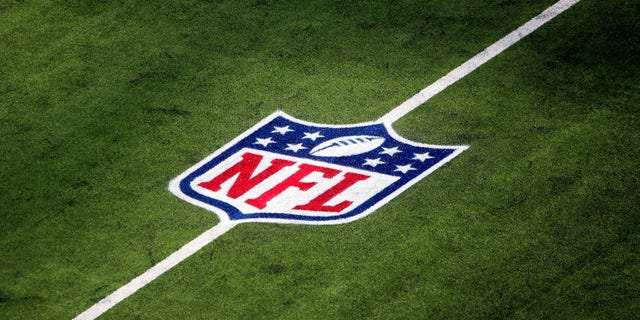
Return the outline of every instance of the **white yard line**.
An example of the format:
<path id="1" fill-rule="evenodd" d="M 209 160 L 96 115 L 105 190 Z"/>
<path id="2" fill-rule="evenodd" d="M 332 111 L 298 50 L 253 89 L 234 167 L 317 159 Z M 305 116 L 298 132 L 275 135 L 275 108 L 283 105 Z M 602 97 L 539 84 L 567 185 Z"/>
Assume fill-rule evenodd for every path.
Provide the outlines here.
<path id="1" fill-rule="evenodd" d="M 383 116 L 379 120 L 386 123 L 392 123 L 418 107 L 432 97 L 468 74 L 529 34 L 581 0 L 561 0 L 517 29 L 484 50 L 475 56 Z M 236 223 L 226 220 L 208 230 L 176 251 L 160 262 L 74 318 L 74 320 L 90 320 L 95 319 L 111 308 L 137 291 L 211 242 L 234 227 Z"/>
<path id="2" fill-rule="evenodd" d="M 561 0 L 556 3 L 523 25 L 488 47 L 481 52 L 433 83 L 422 90 L 380 118 L 378 120 L 387 123 L 393 123 L 421 105 L 434 96 L 473 71 L 531 33 L 580 1 L 581 0 Z"/>
<path id="3" fill-rule="evenodd" d="M 84 320 L 95 319 L 114 306 L 137 291 L 199 250 L 235 226 L 235 223 L 228 221 L 221 221 L 217 225 L 206 231 L 167 257 L 145 272 L 117 290 L 101 300 L 85 311 L 73 319 L 75 320 Z"/>

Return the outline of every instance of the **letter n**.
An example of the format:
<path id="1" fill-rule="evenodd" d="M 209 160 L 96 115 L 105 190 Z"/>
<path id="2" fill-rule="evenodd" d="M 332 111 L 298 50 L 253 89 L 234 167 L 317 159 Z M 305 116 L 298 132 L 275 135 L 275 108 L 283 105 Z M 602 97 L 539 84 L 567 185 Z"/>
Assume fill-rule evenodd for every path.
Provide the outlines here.
<path id="1" fill-rule="evenodd" d="M 263 181 L 279 171 L 283 168 L 295 164 L 295 162 L 281 159 L 273 159 L 270 166 L 254 176 L 253 175 L 256 169 L 264 157 L 248 152 L 242 155 L 242 160 L 218 175 L 210 181 L 199 183 L 200 187 L 216 192 L 220 190 L 223 183 L 237 175 L 237 177 L 227 193 L 227 196 L 235 199 L 241 196 Z"/>

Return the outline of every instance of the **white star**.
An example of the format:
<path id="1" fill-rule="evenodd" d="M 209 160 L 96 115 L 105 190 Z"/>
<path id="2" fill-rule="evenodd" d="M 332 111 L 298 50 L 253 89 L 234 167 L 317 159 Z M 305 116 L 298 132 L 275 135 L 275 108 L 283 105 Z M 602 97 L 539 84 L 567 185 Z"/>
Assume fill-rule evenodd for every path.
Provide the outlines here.
<path id="1" fill-rule="evenodd" d="M 433 159 L 434 157 L 429 155 L 429 152 L 427 152 L 422 154 L 414 153 L 414 158 L 413 156 L 412 160 L 418 160 L 422 162 L 423 162 L 427 159 Z"/>
<path id="2" fill-rule="evenodd" d="M 295 153 L 300 150 L 303 149 L 308 149 L 308 148 L 303 146 L 302 143 L 298 143 L 300 144 L 287 144 L 288 147 L 284 149 L 286 150 L 290 150 L 294 152 Z"/>
<path id="3" fill-rule="evenodd" d="M 259 144 L 265 147 L 272 143 L 274 143 L 276 142 L 272 140 L 271 137 L 267 137 L 269 138 L 257 138 L 255 143 L 253 144 Z"/>
<path id="4" fill-rule="evenodd" d="M 287 126 L 281 127 L 274 126 L 274 130 L 270 132 L 273 133 L 281 133 L 279 134 L 284 135 L 288 132 L 292 132 L 295 130 L 289 129 L 289 128 L 288 124 Z"/>
<path id="5" fill-rule="evenodd" d="M 314 141 L 318 138 L 323 137 L 325 137 L 321 135 L 319 131 L 314 133 L 309 133 L 305 132 L 304 135 L 305 136 L 301 139 L 312 139 L 310 140 Z"/>
<path id="6" fill-rule="evenodd" d="M 383 151 L 378 154 L 386 154 L 392 156 L 397 153 L 401 153 L 402 151 L 399 150 L 398 147 L 388 148 L 384 148 L 383 146 L 384 151 Z"/>
<path id="7" fill-rule="evenodd" d="M 409 171 L 413 170 L 417 170 L 415 168 L 411 167 L 411 164 L 409 164 L 402 166 L 396 165 L 396 170 L 395 168 L 394 172 L 396 171 L 403 172 L 401 173 L 405 174 Z"/>
<path id="8" fill-rule="evenodd" d="M 369 166 L 375 167 L 380 164 L 384 164 L 387 162 L 380 161 L 380 158 L 372 159 L 368 159 L 368 158 L 364 160 L 366 161 L 362 166 L 370 165 Z"/>

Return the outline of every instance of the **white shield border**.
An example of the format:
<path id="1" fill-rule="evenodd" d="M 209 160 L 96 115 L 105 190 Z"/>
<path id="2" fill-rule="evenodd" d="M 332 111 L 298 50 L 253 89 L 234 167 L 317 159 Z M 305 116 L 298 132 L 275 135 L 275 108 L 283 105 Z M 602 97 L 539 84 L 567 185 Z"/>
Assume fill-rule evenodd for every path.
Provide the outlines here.
<path id="1" fill-rule="evenodd" d="M 325 225 L 332 225 L 348 223 L 362 218 L 372 213 L 427 176 L 469 148 L 469 146 L 451 146 L 433 145 L 415 142 L 404 138 L 395 132 L 390 123 L 377 121 L 349 124 L 338 125 L 315 123 L 298 119 L 287 114 L 282 111 L 277 110 L 244 132 L 197 163 L 186 170 L 175 178 L 171 180 L 168 186 L 169 191 L 179 198 L 194 205 L 201 207 L 216 214 L 222 223 L 231 223 L 236 224 L 240 223 L 253 222 L 288 224 Z M 439 148 L 455 149 L 455 151 L 419 175 L 415 177 L 374 204 L 360 213 L 344 218 L 340 218 L 329 220 L 307 220 L 272 218 L 263 218 L 231 219 L 228 213 L 220 208 L 193 198 L 183 193 L 180 187 L 180 182 L 192 173 L 238 143 L 245 138 L 276 118 L 281 116 L 291 121 L 306 125 L 333 128 L 343 128 L 357 126 L 377 125 L 382 123 L 390 136 L 399 141 L 408 144 L 420 147 L 440 149 Z"/>

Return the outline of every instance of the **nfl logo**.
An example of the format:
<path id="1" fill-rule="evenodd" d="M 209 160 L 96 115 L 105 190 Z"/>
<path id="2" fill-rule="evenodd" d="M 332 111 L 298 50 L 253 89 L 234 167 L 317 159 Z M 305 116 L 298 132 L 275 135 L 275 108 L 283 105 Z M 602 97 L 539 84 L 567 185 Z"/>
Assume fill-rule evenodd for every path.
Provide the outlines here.
<path id="1" fill-rule="evenodd" d="M 377 122 L 348 125 L 328 125 L 305 122 L 278 111 L 265 119 L 173 180 L 169 187 L 170 191 L 182 199 L 216 213 L 223 221 L 319 224 L 337 224 L 353 221 L 369 214 L 465 150 L 465 146 L 439 146 L 416 143 L 402 138 L 394 132 L 389 124 Z"/>

